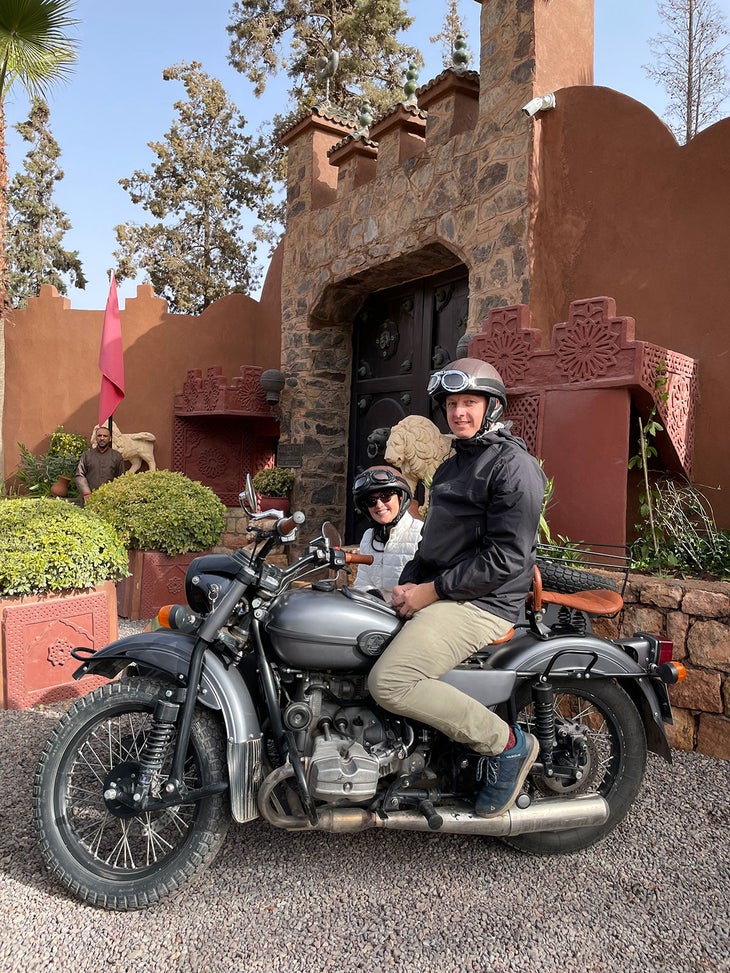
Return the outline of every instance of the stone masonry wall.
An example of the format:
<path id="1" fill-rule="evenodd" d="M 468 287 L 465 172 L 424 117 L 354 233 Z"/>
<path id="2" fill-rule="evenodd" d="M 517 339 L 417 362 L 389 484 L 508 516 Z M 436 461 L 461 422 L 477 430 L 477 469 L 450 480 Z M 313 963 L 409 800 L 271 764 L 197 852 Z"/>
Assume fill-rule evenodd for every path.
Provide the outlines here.
<path id="1" fill-rule="evenodd" d="M 674 642 L 674 659 L 683 662 L 687 669 L 687 679 L 669 688 L 675 722 L 669 733 L 671 745 L 679 749 L 694 750 L 710 756 L 730 759 L 730 583 L 658 578 L 649 576 L 631 575 L 624 594 L 625 608 L 616 620 L 602 620 L 593 627 L 599 634 L 627 636 L 639 631 L 656 633 Z"/>

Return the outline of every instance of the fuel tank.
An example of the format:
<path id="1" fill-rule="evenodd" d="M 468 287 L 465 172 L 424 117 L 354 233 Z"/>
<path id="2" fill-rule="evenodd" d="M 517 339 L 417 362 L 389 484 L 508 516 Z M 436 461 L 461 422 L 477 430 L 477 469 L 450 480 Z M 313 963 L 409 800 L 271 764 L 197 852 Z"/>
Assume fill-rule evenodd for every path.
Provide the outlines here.
<path id="1" fill-rule="evenodd" d="M 321 582 L 311 588 L 292 589 L 285 593 L 272 611 L 265 627 L 275 653 L 280 661 L 295 668 L 310 668 L 340 671 L 368 671 L 403 624 L 392 609 L 377 598 L 352 588 L 338 589 L 326 582 Z"/>

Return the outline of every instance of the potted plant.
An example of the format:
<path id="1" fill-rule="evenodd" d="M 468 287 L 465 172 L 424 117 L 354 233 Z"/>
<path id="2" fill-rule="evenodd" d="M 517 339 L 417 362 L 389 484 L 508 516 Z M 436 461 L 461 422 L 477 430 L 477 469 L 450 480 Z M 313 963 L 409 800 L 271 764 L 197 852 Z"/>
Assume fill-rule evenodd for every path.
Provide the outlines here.
<path id="1" fill-rule="evenodd" d="M 131 576 L 117 587 L 119 615 L 134 619 L 153 618 L 161 606 L 169 602 L 184 600 L 184 580 L 188 565 L 194 557 L 219 543 L 225 527 L 225 507 L 211 489 L 179 472 L 158 470 L 138 473 L 129 472 L 95 490 L 87 500 L 85 507 L 113 525 L 129 549 L 129 568 Z"/>
<path id="2" fill-rule="evenodd" d="M 127 573 L 127 551 L 112 526 L 87 510 L 53 499 L 14 498 L 0 501 L 0 631 L 2 635 L 2 666 L 0 670 L 0 697 L 5 708 L 22 708 L 74 696 L 79 685 L 71 678 L 77 664 L 70 654 L 72 648 L 99 649 L 117 637 L 117 614 L 114 582 Z"/>
<path id="3" fill-rule="evenodd" d="M 21 459 L 20 466 L 16 474 L 16 479 L 31 496 L 38 497 L 56 496 L 74 498 L 79 496 L 74 479 L 74 474 L 82 453 L 89 448 L 89 441 L 81 434 L 64 432 L 63 426 L 59 425 L 50 437 L 49 447 L 46 453 L 35 455 L 22 443 L 18 443 Z"/>
<path id="4" fill-rule="evenodd" d="M 289 513 L 289 496 L 295 480 L 295 475 L 291 469 L 277 466 L 270 466 L 260 470 L 253 476 L 253 483 L 259 497 L 259 506 L 261 510 L 274 509 L 280 509 L 285 513 Z"/>

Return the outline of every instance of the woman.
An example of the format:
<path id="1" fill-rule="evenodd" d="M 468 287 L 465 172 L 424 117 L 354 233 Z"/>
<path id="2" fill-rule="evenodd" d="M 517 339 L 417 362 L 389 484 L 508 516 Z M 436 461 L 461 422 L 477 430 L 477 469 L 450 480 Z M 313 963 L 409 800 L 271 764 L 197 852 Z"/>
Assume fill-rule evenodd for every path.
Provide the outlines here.
<path id="1" fill-rule="evenodd" d="M 407 482 L 400 472 L 392 466 L 372 466 L 356 477 L 353 488 L 353 496 L 356 509 L 369 518 L 373 525 L 365 531 L 360 544 L 359 553 L 373 555 L 373 565 L 359 565 L 357 577 L 357 587 L 379 593 L 389 604 L 393 588 L 397 583 L 404 565 L 412 558 L 418 545 L 423 524 L 409 513 L 409 509 L 412 499 L 412 494 Z"/>

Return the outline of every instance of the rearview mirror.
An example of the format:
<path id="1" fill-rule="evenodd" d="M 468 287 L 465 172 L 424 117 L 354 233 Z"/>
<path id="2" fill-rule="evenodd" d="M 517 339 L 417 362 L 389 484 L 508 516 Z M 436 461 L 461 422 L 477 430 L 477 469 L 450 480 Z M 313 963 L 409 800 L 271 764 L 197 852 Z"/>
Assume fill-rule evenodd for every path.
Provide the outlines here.
<path id="1" fill-rule="evenodd" d="M 246 476 L 244 488 L 239 494 L 239 503 L 245 514 L 249 517 L 254 516 L 258 511 L 258 505 L 256 493 L 250 472 Z"/>

